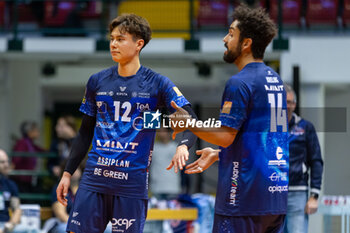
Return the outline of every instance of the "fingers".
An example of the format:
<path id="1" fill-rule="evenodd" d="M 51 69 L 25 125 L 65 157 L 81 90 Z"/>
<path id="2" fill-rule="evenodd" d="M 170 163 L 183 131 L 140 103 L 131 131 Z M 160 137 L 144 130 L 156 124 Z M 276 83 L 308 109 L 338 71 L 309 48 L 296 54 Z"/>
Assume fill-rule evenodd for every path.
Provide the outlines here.
<path id="1" fill-rule="evenodd" d="M 186 161 L 188 161 L 189 157 L 189 153 L 186 153 L 185 158 Z M 185 164 L 184 165 L 185 167 Z"/>
<path id="2" fill-rule="evenodd" d="M 175 160 L 171 161 L 171 162 L 167 168 L 167 170 L 170 170 L 173 166 L 174 168 L 175 173 L 179 172 L 178 171 L 178 166 L 176 160 Z"/>
<path id="3" fill-rule="evenodd" d="M 201 155 L 203 152 L 203 150 L 196 150 L 196 154 L 199 155 Z"/>
<path id="4" fill-rule="evenodd" d="M 190 169 L 194 167 L 198 166 L 198 161 L 196 161 L 186 166 L 186 169 Z"/>
<path id="5" fill-rule="evenodd" d="M 64 197 L 68 194 L 64 194 L 64 188 L 62 184 L 59 184 L 59 185 L 56 191 L 57 199 L 62 205 L 67 206 L 67 199 Z"/>
<path id="6" fill-rule="evenodd" d="M 184 156 L 181 156 L 180 161 L 181 159 L 181 164 L 180 162 L 181 166 L 180 169 L 182 170 L 185 165 L 186 165 L 185 158 Z"/>
<path id="7" fill-rule="evenodd" d="M 173 101 L 171 101 L 171 105 L 174 109 L 178 110 L 180 107 Z"/>
<path id="8" fill-rule="evenodd" d="M 203 171 L 202 167 L 201 167 L 197 165 L 195 166 L 190 169 L 185 170 L 185 173 L 188 174 L 202 173 Z"/>
<path id="9" fill-rule="evenodd" d="M 172 161 L 171 161 L 167 168 L 165 169 L 170 170 L 173 166 L 174 165 Z"/>
<path id="10" fill-rule="evenodd" d="M 177 132 L 176 134 L 175 130 L 172 134 L 172 140 L 175 140 Z"/>

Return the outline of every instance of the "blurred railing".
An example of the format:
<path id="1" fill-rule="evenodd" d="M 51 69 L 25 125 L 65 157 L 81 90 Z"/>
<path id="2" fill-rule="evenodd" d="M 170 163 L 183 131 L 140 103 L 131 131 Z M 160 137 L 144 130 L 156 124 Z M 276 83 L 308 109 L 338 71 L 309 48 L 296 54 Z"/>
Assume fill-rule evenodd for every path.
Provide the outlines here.
<path id="1" fill-rule="evenodd" d="M 230 15 L 241 1 L 237 0 L 0 0 L 0 36 L 5 36 L 11 40 L 16 41 L 21 40 L 26 37 L 41 36 L 66 36 L 92 37 L 102 42 L 106 41 L 108 23 L 120 13 L 133 13 L 143 16 L 150 22 L 153 33 L 153 38 L 165 37 L 180 38 L 191 41 L 197 39 L 204 32 L 226 31 L 230 21 Z M 253 6 L 261 6 L 267 9 L 271 17 L 279 26 L 279 38 L 282 38 L 282 29 L 291 29 L 298 31 L 313 29 L 327 29 L 330 33 L 334 33 L 334 29 L 341 32 L 348 29 L 350 24 L 350 0 L 256 0 L 251 2 Z"/>
<path id="2" fill-rule="evenodd" d="M 154 33 L 153 37 L 180 37 L 188 39 L 191 38 L 194 28 L 194 18 L 199 4 L 199 0 L 130 0 L 126 1 L 106 0 L 73 0 L 69 1 L 47 0 L 0 0 L 0 32 L 15 40 L 28 36 L 92 36 L 105 40 L 109 21 L 121 13 L 134 13 L 142 16 L 148 19 Z M 228 0 L 222 0 L 215 4 L 227 4 Z"/>
<path id="3" fill-rule="evenodd" d="M 20 192 L 19 196 L 23 202 L 28 203 L 40 203 L 45 205 L 49 204 L 51 200 L 51 186 L 45 183 L 50 179 L 49 183 L 54 182 L 54 179 L 50 173 L 47 166 L 47 159 L 54 158 L 58 157 L 56 153 L 48 152 L 40 152 L 42 153 L 34 152 L 13 152 L 9 154 L 10 158 L 17 157 L 30 157 L 38 159 L 38 165 L 35 169 L 31 170 L 21 170 L 15 169 L 10 172 L 10 178 L 21 176 L 28 176 L 35 177 L 36 184 L 32 184 L 33 186 L 31 192 Z M 43 187 L 45 186 L 50 186 L 50 187 Z M 36 181 L 39 179 L 39 182 Z"/>

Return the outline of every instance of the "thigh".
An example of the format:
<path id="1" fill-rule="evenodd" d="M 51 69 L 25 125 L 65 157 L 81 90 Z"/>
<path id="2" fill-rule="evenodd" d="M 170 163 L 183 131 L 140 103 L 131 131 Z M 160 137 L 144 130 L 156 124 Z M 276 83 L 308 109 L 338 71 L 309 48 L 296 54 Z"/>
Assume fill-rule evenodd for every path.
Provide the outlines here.
<path id="1" fill-rule="evenodd" d="M 284 231 L 286 220 L 286 215 L 272 215 L 268 216 L 264 216 L 263 218 L 265 218 L 265 222 L 268 223 L 268 224 L 265 231 L 263 232 L 268 233 L 283 233 Z"/>
<path id="2" fill-rule="evenodd" d="M 227 216 L 215 214 L 214 219 L 213 229 L 212 233 L 240 233 L 244 232 L 245 233 L 256 233 L 254 230 L 254 226 L 252 221 L 248 218 L 244 217 L 237 217 Z"/>
<path id="3" fill-rule="evenodd" d="M 283 231 L 284 223 L 285 219 L 285 215 L 279 215 L 257 216 L 244 216 L 236 217 L 219 215 L 215 214 L 214 220 L 213 233 L 240 233 L 244 232 L 245 233 L 282 233 Z"/>
<path id="4" fill-rule="evenodd" d="M 113 212 L 111 221 L 112 225 L 112 232 L 119 232 L 138 233 L 142 233 L 144 226 L 147 213 L 147 200 L 143 199 L 125 198 L 127 197 L 114 196 Z"/>
<path id="5" fill-rule="evenodd" d="M 67 225 L 67 231 L 78 233 L 87 233 L 85 232 L 94 233 L 99 233 L 103 232 L 107 224 L 111 218 L 112 208 L 112 198 L 114 196 L 80 189 L 77 192 L 69 218 Z"/>

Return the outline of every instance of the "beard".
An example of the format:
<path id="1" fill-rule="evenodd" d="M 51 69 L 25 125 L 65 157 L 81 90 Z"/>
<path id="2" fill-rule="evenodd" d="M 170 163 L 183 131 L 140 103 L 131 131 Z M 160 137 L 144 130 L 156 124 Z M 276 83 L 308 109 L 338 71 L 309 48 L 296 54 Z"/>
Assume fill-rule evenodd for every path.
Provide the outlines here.
<path id="1" fill-rule="evenodd" d="M 226 62 L 231 64 L 235 62 L 236 60 L 241 54 L 242 53 L 241 48 L 242 43 L 240 42 L 239 42 L 235 50 L 234 51 L 230 50 L 227 50 L 227 53 L 223 55 L 223 60 Z M 228 49 L 227 43 L 226 45 L 225 43 L 225 47 Z"/>

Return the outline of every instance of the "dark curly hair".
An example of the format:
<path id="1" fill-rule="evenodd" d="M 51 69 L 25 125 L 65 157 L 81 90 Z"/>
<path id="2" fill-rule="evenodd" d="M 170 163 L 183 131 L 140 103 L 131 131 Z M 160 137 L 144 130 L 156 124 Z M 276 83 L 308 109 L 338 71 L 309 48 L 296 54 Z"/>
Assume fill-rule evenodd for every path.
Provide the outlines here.
<path id="1" fill-rule="evenodd" d="M 237 26 L 240 31 L 240 43 L 245 38 L 252 38 L 252 44 L 251 48 L 253 57 L 256 59 L 263 59 L 265 50 L 268 45 L 272 40 L 275 36 L 277 32 L 276 26 L 264 9 L 260 7 L 258 8 L 250 8 L 243 4 L 242 4 L 234 10 L 232 17 L 234 22 L 236 19 L 238 22 Z"/>
<path id="2" fill-rule="evenodd" d="M 133 14 L 121 14 L 121 15 L 112 20 L 110 24 L 109 25 L 109 34 L 111 34 L 115 27 L 120 27 L 121 32 L 127 32 L 132 35 L 134 40 L 139 39 L 143 39 L 144 43 L 143 47 L 145 47 L 147 43 L 151 40 L 151 34 L 152 34 L 150 26 L 147 20 L 144 18 L 140 16 Z"/>

